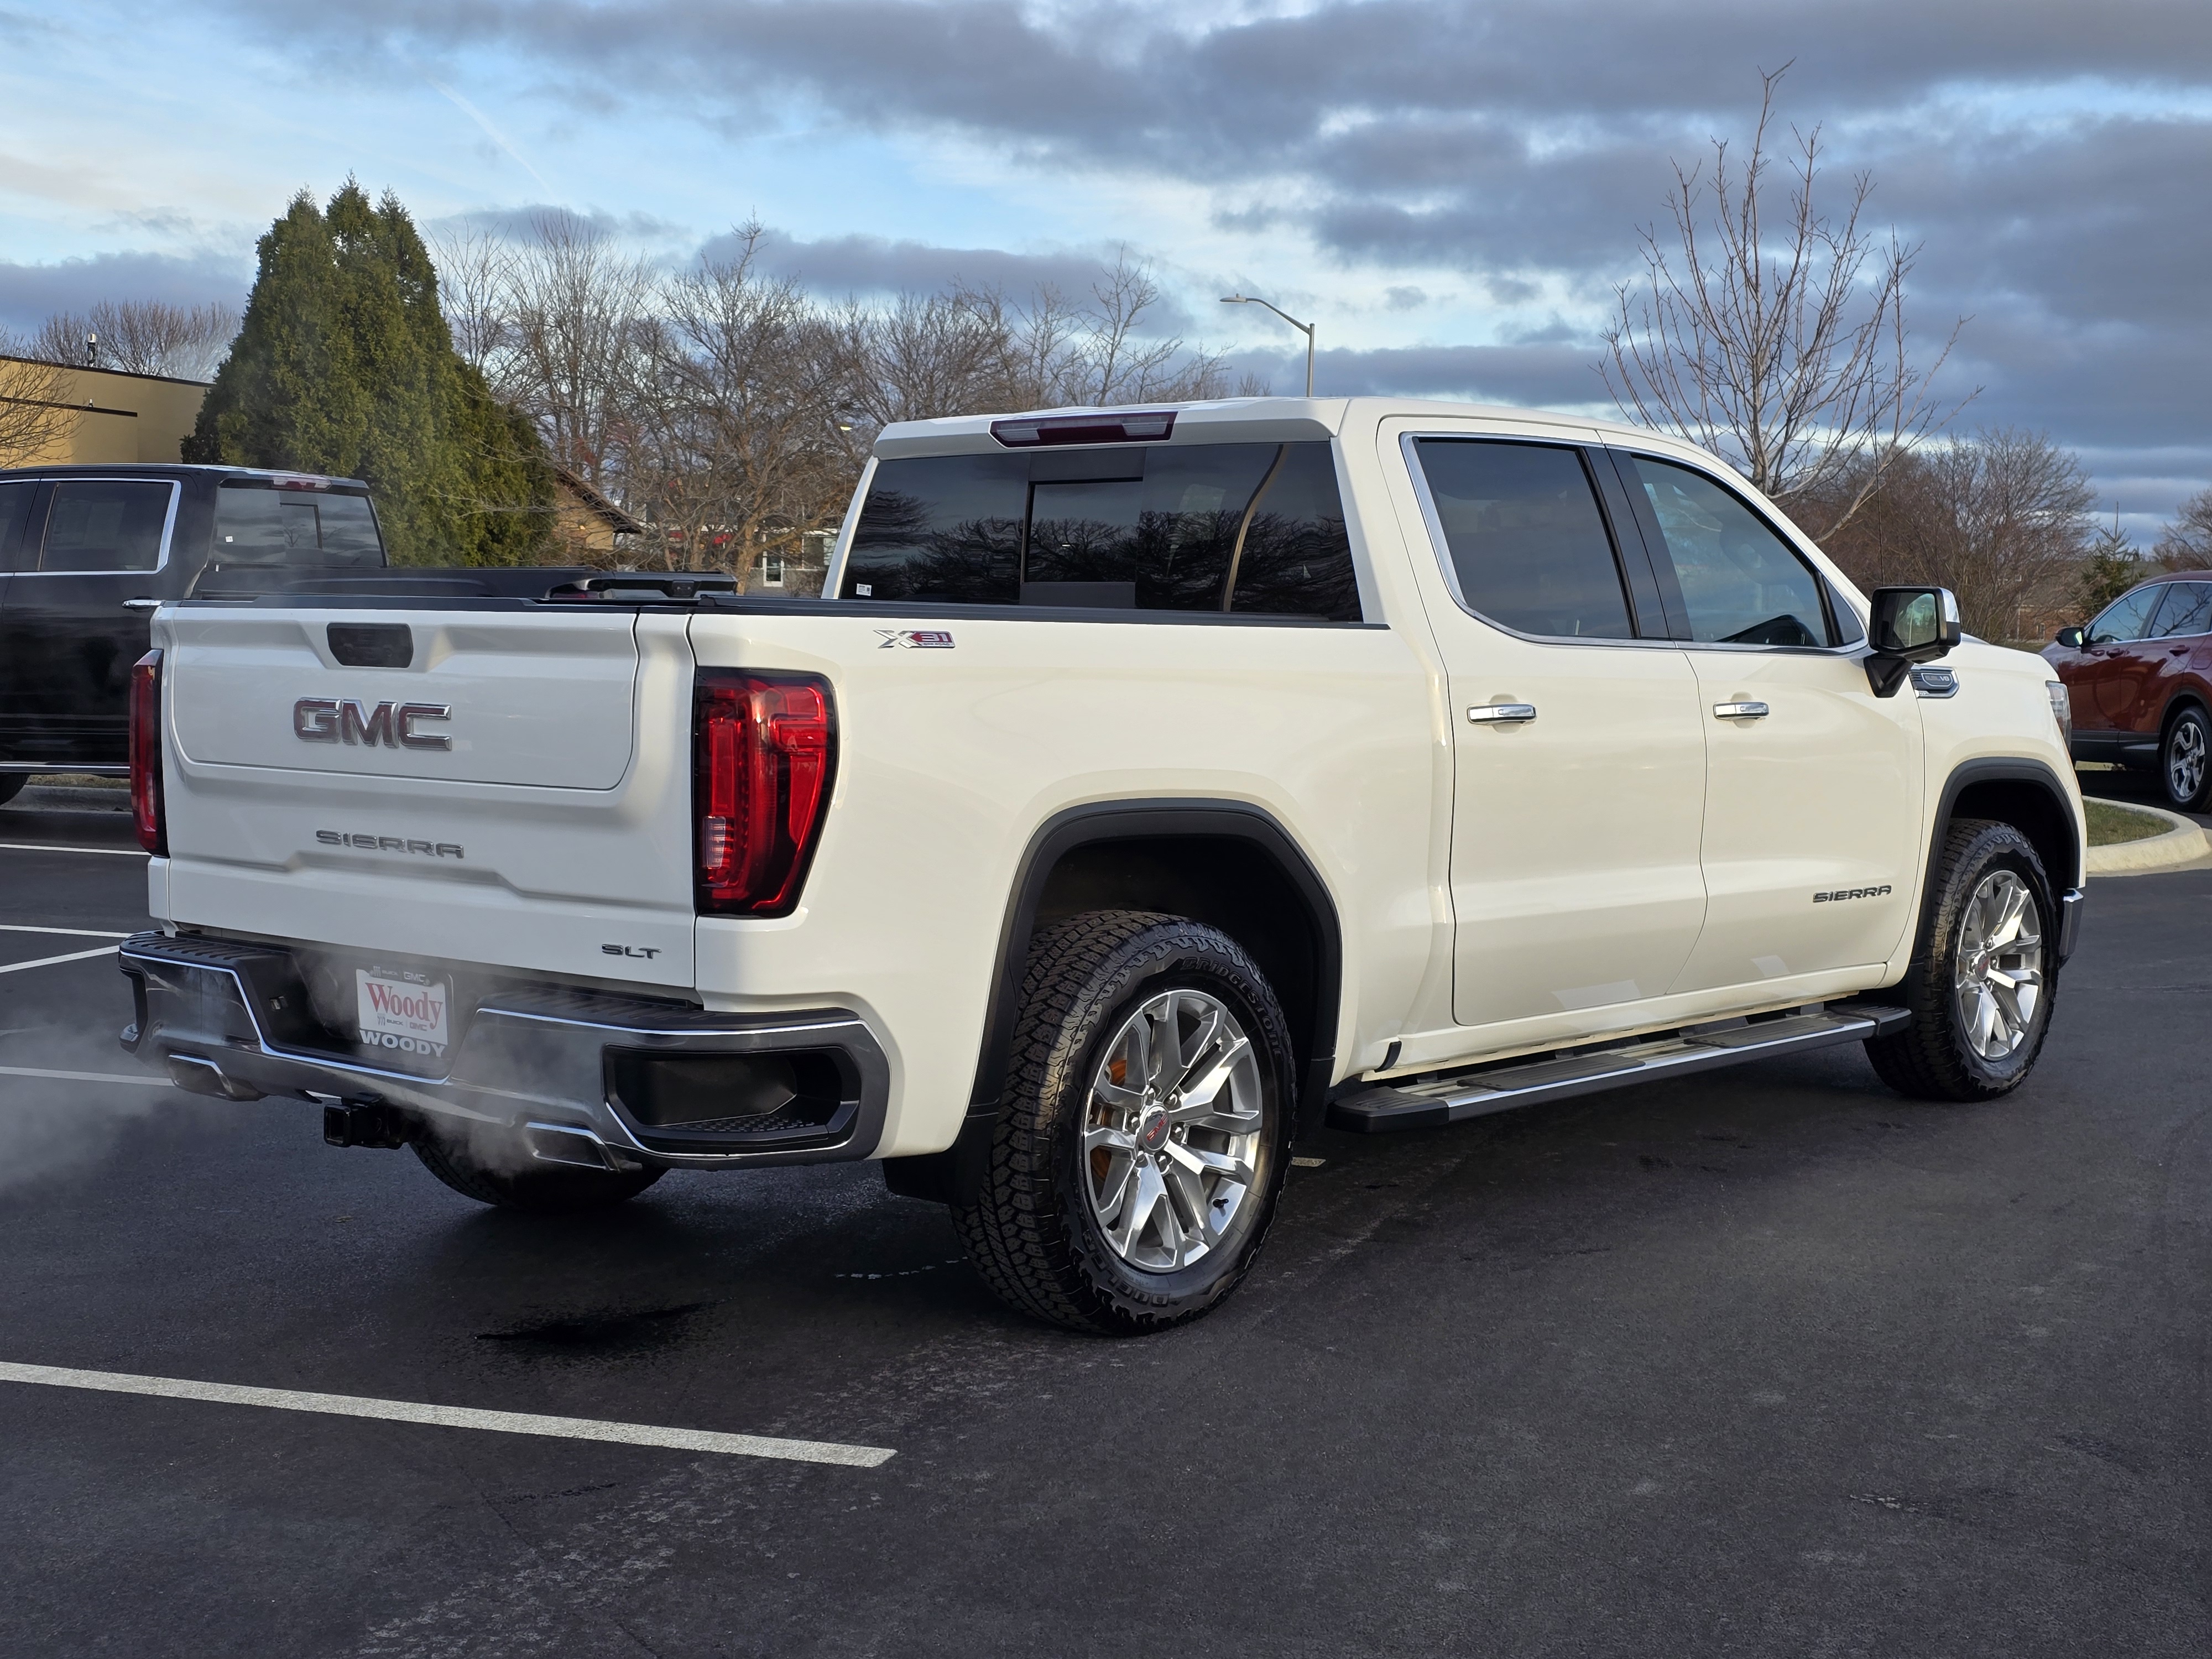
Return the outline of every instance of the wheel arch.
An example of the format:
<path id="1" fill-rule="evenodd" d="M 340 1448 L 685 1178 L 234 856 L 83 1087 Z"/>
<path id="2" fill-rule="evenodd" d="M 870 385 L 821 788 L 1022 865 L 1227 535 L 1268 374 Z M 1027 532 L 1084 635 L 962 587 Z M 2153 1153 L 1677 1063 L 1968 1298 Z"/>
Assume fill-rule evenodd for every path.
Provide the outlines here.
<path id="1" fill-rule="evenodd" d="M 995 1110 L 1002 1088 L 1030 941 L 1039 929 L 1066 916 L 1100 908 L 1158 909 L 1219 927 L 1250 954 L 1277 991 L 1301 1066 L 1299 1115 L 1317 1114 L 1334 1066 L 1342 978 L 1340 922 L 1331 892 L 1295 838 L 1265 809 L 1231 800 L 1173 799 L 1107 801 L 1068 809 L 1047 820 L 1034 834 L 1019 865 L 1002 927 L 969 1111 Z"/>
<path id="2" fill-rule="evenodd" d="M 2159 741 L 2161 746 L 2174 721 L 2184 710 L 2191 708 L 2212 720 L 2212 705 L 2203 692 L 2191 686 L 2185 686 L 2173 693 L 2160 713 L 2158 728 Z"/>
<path id="3" fill-rule="evenodd" d="M 1923 910 L 1934 889 L 1942 848 L 1952 823 L 1960 818 L 1990 818 L 2013 825 L 2033 845 L 2048 876 L 2063 891 L 2081 886 L 2084 878 L 2083 844 L 2063 784 L 2052 769 L 2042 762 L 2025 758 L 1996 758 L 1963 762 L 1945 780 L 1933 818 L 1923 884 Z"/>

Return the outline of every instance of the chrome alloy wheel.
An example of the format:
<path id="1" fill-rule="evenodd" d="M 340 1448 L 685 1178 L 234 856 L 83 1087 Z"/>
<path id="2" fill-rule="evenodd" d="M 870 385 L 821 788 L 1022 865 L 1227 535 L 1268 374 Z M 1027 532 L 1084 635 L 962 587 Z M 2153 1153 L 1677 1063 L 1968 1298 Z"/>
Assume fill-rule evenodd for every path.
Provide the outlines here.
<path id="1" fill-rule="evenodd" d="M 1252 1195 L 1262 1124 L 1261 1079 L 1251 1042 L 1226 1006 L 1204 992 L 1178 988 L 1151 998 L 1131 1013 L 1105 1046 L 1091 1084 L 1083 1126 L 1084 1182 L 1094 1217 L 1109 1246 L 1130 1267 L 1154 1273 L 1175 1272 L 1201 1259 L 1222 1239 Z"/>
<path id="2" fill-rule="evenodd" d="M 2166 765 L 2170 798 L 2179 803 L 2196 800 L 2204 783 L 2208 757 L 2204 727 L 2195 719 L 2184 718 L 2172 730 L 2166 746 Z"/>
<path id="3" fill-rule="evenodd" d="M 2029 1037 L 2043 994 L 2043 951 L 2037 908 L 2027 884 L 2013 870 L 1999 868 L 1984 878 L 1964 909 L 1956 954 L 1954 985 L 1960 1029 L 1975 1053 L 1984 1061 L 2002 1061 L 2021 1048 Z"/>

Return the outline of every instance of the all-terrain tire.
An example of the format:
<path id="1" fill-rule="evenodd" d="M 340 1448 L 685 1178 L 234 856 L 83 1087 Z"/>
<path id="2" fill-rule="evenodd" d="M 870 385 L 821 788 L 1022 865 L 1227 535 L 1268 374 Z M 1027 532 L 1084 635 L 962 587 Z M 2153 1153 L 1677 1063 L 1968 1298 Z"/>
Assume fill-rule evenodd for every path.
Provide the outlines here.
<path id="1" fill-rule="evenodd" d="M 1124 910 L 1085 913 L 1055 924 L 1036 936 L 1028 959 L 1000 1111 L 977 1195 L 952 1207 L 956 1229 L 984 1281 L 1004 1300 L 1030 1315 L 1081 1332 L 1123 1336 L 1166 1329 L 1218 1306 L 1250 1268 L 1270 1224 L 1288 1162 L 1287 1144 L 1294 1115 L 1297 1067 L 1285 1021 L 1268 980 L 1235 941 L 1216 929 L 1175 915 Z M 1196 991 L 1231 1012 L 1251 1044 L 1261 1120 L 1242 1201 L 1218 1243 L 1194 1261 L 1170 1271 L 1145 1271 L 1117 1252 L 1097 1214 L 1084 1131 L 1106 1048 L 1140 1011 L 1172 990 Z"/>
<path id="2" fill-rule="evenodd" d="M 471 1199 L 496 1207 L 536 1213 L 580 1213 L 611 1207 L 639 1194 L 666 1172 L 656 1167 L 621 1173 L 535 1160 L 518 1139 L 485 1129 L 471 1139 L 428 1133 L 411 1142 L 417 1158 L 443 1184 Z"/>
<path id="3" fill-rule="evenodd" d="M 1913 1018 L 1905 1030 L 1866 1042 L 1866 1050 L 1881 1079 L 1903 1094 L 1922 1099 L 1960 1102 L 1994 1100 L 2017 1087 L 2033 1070 L 2047 1032 L 2057 991 L 2057 909 L 2047 874 L 2033 845 L 2012 825 L 1991 821 L 1961 818 L 1950 824 L 1937 865 L 1915 955 L 1899 988 Z M 2017 1048 L 1997 1059 L 1986 1058 L 1971 1038 L 1959 988 L 1960 939 L 1972 900 L 1996 872 L 2011 871 L 2028 891 L 2040 951 L 2039 981 L 2034 1007 Z"/>

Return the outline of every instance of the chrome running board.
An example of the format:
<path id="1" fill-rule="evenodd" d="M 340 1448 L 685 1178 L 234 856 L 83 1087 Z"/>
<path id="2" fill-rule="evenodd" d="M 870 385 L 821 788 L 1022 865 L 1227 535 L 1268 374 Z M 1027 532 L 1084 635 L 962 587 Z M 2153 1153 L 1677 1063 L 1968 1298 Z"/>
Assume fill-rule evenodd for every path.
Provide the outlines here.
<path id="1" fill-rule="evenodd" d="M 1441 1126 L 1486 1114 L 1713 1069 L 1778 1054 L 1865 1040 L 1900 1028 L 1911 1016 L 1902 1007 L 1848 1004 L 1773 1018 L 1718 1022 L 1636 1039 L 1613 1047 L 1577 1049 L 1550 1059 L 1520 1058 L 1490 1066 L 1368 1086 L 1355 1083 L 1328 1106 L 1328 1121 L 1334 1128 L 1368 1133 Z"/>

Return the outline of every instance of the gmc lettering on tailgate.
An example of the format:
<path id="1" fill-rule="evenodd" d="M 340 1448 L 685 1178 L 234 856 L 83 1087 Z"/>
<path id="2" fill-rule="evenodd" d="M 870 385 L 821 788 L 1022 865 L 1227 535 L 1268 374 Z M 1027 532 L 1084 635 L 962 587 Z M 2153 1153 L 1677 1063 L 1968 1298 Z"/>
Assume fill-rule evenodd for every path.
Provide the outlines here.
<path id="1" fill-rule="evenodd" d="M 302 741 L 450 751 L 453 744 L 450 735 L 423 733 L 414 729 L 417 722 L 449 720 L 451 705 L 385 701 L 366 707 L 361 701 L 311 697 L 296 700 L 293 711 L 294 734 Z"/>

